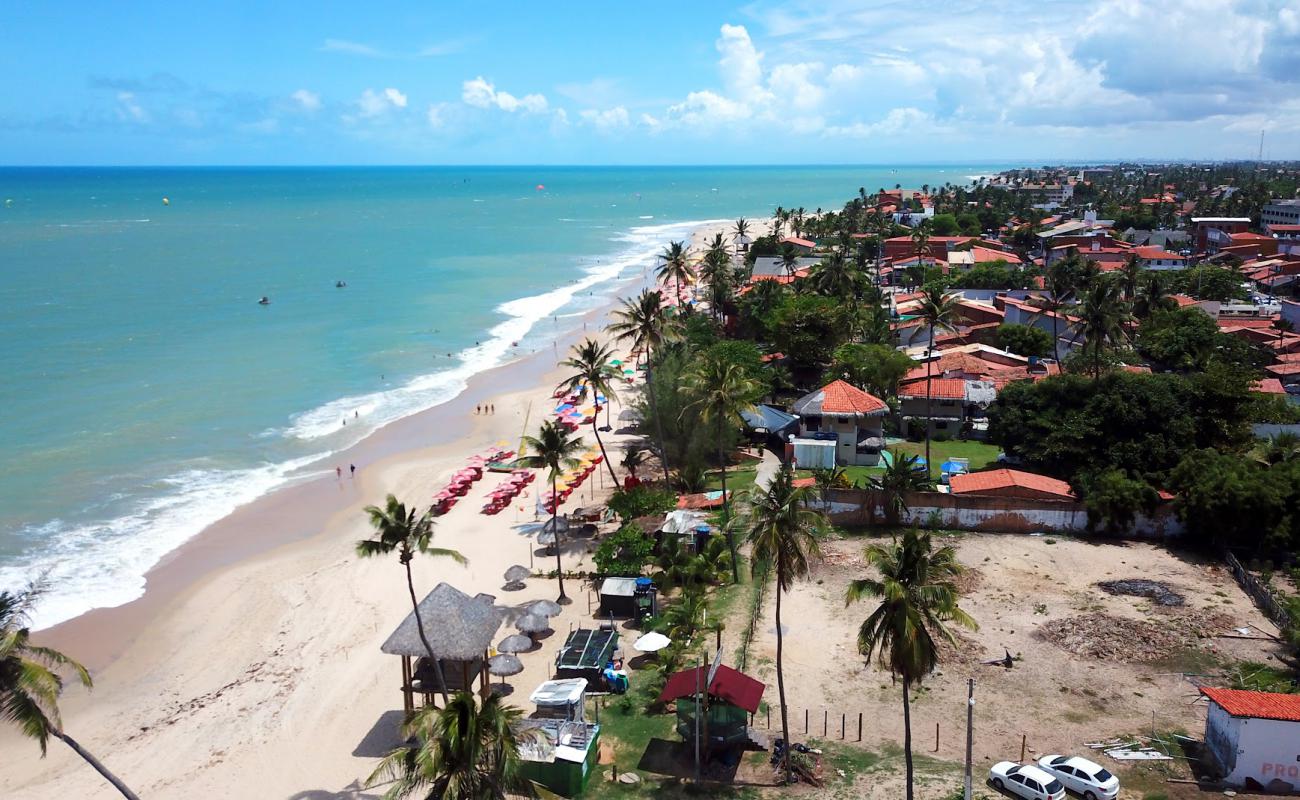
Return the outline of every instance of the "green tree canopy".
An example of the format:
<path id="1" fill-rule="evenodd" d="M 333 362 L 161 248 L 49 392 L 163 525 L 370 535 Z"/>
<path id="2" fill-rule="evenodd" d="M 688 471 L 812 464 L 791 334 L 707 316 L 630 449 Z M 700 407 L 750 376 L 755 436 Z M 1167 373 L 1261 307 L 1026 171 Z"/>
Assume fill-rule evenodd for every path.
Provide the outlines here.
<path id="1" fill-rule="evenodd" d="M 997 345 L 1002 349 L 1023 356 L 1036 356 L 1043 357 L 1050 356 L 1052 352 L 1052 338 L 1050 333 L 1038 327 L 1013 323 L 999 325 L 997 332 Z"/>
<path id="2" fill-rule="evenodd" d="M 887 345 L 848 343 L 835 348 L 831 362 L 824 375 L 823 382 L 828 383 L 838 379 L 844 380 L 881 398 L 891 398 L 896 395 L 898 383 L 916 364 L 909 356 Z"/>

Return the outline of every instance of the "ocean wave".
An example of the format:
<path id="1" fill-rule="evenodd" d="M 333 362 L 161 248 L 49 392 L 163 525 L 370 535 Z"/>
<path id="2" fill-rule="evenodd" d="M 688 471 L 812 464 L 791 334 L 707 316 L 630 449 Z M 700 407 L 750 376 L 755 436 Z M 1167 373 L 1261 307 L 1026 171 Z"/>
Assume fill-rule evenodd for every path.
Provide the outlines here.
<path id="1" fill-rule="evenodd" d="M 139 502 L 130 512 L 106 521 L 76 524 L 56 519 L 25 532 L 42 544 L 42 553 L 21 557 L 0 569 L 0 587 L 20 587 L 36 576 L 45 576 L 49 586 L 33 614 L 33 627 L 45 628 L 97 608 L 118 606 L 139 598 L 145 591 L 145 574 L 165 556 L 204 528 L 230 514 L 234 510 L 303 475 L 302 468 L 327 456 L 328 452 L 241 470 L 211 469 L 189 469 L 164 479 L 165 493 Z"/>

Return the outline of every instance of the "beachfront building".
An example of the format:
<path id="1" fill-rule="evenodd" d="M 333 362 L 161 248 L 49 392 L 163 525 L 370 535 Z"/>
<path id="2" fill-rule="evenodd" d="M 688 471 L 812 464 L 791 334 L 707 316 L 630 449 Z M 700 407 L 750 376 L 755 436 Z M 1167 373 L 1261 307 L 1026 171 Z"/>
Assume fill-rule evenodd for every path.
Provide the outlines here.
<path id="1" fill-rule="evenodd" d="M 1206 687 L 1201 687 L 1200 692 L 1209 702 L 1205 731 L 1205 747 L 1212 757 L 1227 784 L 1235 787 L 1272 792 L 1290 793 L 1300 789 L 1300 695 Z"/>
<path id="2" fill-rule="evenodd" d="M 842 380 L 837 380 L 795 401 L 790 411 L 799 417 L 799 433 L 793 442 L 796 453 L 802 440 L 820 442 L 820 447 L 834 447 L 834 465 L 876 466 L 879 462 L 881 451 L 884 447 L 883 418 L 890 408 L 884 401 Z M 826 466 L 820 463 L 800 466 Z"/>
<path id="3" fill-rule="evenodd" d="M 519 748 L 521 776 L 563 797 L 577 797 L 585 791 L 598 761 L 600 726 L 586 721 L 584 712 L 587 683 L 581 679 L 544 682 L 535 689 L 530 698 L 537 708 L 530 717 L 513 723 L 516 733 L 531 730 L 540 733 L 538 737 L 523 737 Z"/>
<path id="4" fill-rule="evenodd" d="M 477 690 L 485 697 L 489 690 L 489 676 L 486 668 L 489 650 L 504 617 L 488 595 L 469 596 L 443 581 L 418 604 L 421 618 L 425 623 L 425 637 L 438 662 L 448 693 Z M 421 639 L 416 617 L 412 611 L 381 646 L 381 652 L 401 656 L 404 709 L 408 716 L 417 709 L 417 697 L 425 704 L 431 704 L 435 695 L 441 691 L 436 670 Z"/>

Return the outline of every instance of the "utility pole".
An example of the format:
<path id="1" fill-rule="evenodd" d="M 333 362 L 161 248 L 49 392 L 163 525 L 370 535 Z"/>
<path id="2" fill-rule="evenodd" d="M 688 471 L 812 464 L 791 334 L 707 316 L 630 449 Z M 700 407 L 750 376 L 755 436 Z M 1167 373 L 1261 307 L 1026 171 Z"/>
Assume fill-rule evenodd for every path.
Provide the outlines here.
<path id="1" fill-rule="evenodd" d="M 702 657 L 698 662 L 697 679 L 697 693 L 695 699 L 695 745 L 694 749 L 695 765 L 695 777 L 696 781 L 700 780 L 701 764 L 700 742 L 701 730 L 701 717 L 703 713 L 703 699 L 704 689 L 703 684 L 705 670 Z"/>
<path id="2" fill-rule="evenodd" d="M 964 800 L 972 800 L 972 774 L 973 730 L 974 680 L 970 677 L 968 684 L 967 719 L 964 788 Z"/>

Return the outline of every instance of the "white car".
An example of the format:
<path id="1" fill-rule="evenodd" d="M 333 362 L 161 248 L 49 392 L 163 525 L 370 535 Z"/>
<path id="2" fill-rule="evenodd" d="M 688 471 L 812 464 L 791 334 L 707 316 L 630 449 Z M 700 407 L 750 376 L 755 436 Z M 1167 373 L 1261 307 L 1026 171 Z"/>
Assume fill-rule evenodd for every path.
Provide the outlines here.
<path id="1" fill-rule="evenodd" d="M 989 780 L 996 789 L 1027 800 L 1065 800 L 1066 794 L 1063 784 L 1050 774 L 1032 765 L 1021 765 L 1013 762 L 1003 761 L 996 764 L 990 769 Z"/>
<path id="2" fill-rule="evenodd" d="M 1085 758 L 1060 755 L 1044 755 L 1037 761 L 1041 769 L 1055 777 L 1069 790 L 1078 794 L 1088 800 L 1112 800 L 1118 796 L 1120 786 L 1118 778 L 1103 767 Z"/>

